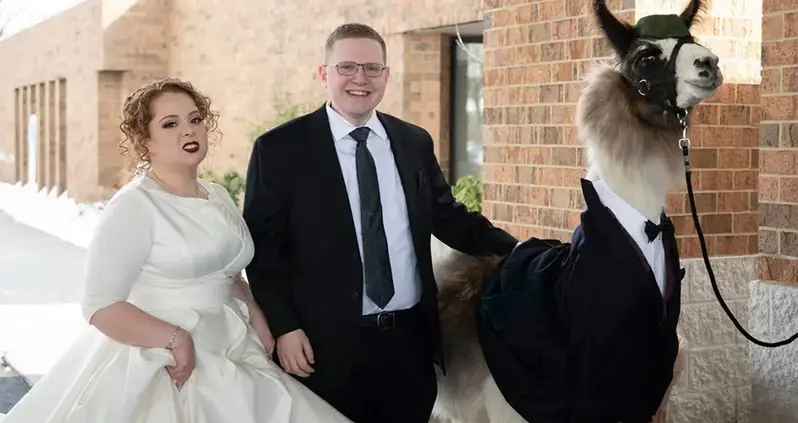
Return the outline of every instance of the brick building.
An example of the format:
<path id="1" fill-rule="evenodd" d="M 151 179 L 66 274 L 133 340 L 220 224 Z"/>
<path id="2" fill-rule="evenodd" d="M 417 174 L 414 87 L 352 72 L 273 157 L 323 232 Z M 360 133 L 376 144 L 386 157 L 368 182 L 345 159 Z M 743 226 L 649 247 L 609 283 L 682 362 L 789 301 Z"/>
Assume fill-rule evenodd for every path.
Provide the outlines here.
<path id="1" fill-rule="evenodd" d="M 343 21 L 368 22 L 385 35 L 392 74 L 382 109 L 424 126 L 436 139 L 438 158 L 451 180 L 478 172 L 484 179 L 484 212 L 517 236 L 568 238 L 583 206 L 577 182 L 584 172 L 585 155 L 576 140 L 573 123 L 581 76 L 590 63 L 610 53 L 593 26 L 588 0 L 421 0 L 306 2 L 179 0 L 90 0 L 1 42 L 0 61 L 5 64 L 0 88 L 0 181 L 27 181 L 33 173 L 40 184 L 84 201 L 107 199 L 118 183 L 122 160 L 118 153 L 117 114 L 125 94 L 144 81 L 169 75 L 188 79 L 212 97 L 225 136 L 213 149 L 209 164 L 214 170 L 244 172 L 255 127 L 271 121 L 283 103 L 317 107 L 324 93 L 316 75 L 327 33 Z M 783 0 L 713 0 L 709 16 L 694 33 L 720 56 L 727 82 L 716 97 L 698 109 L 691 132 L 697 205 L 720 289 L 735 315 L 757 336 L 773 339 L 798 330 L 798 322 L 788 310 L 798 303 L 798 35 L 798 4 Z M 687 375 L 671 397 L 671 422 L 798 422 L 797 381 L 794 346 L 773 350 L 750 346 L 727 319 L 712 293 L 684 194 L 673 195 L 668 209 L 676 222 L 686 269 L 682 330 L 691 346 Z M 611 9 L 630 22 L 646 14 L 680 10 L 686 1 L 610 0 Z M 465 48 L 454 46 L 455 23 L 459 25 Z"/>

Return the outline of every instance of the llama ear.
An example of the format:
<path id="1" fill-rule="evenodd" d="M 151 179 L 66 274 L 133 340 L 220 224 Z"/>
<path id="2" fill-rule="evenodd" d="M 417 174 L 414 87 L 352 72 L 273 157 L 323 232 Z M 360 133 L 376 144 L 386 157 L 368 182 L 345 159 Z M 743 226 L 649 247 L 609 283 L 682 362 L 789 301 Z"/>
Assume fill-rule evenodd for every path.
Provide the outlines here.
<path id="1" fill-rule="evenodd" d="M 679 16 L 684 21 L 689 29 L 696 21 L 696 17 L 700 14 L 699 13 L 703 12 L 706 6 L 706 2 L 702 0 L 691 0 Z"/>
<path id="2" fill-rule="evenodd" d="M 629 24 L 619 21 L 606 6 L 605 0 L 595 0 L 594 5 L 594 11 L 599 25 L 615 50 L 621 57 L 625 56 L 629 49 L 634 38 L 634 30 Z"/>

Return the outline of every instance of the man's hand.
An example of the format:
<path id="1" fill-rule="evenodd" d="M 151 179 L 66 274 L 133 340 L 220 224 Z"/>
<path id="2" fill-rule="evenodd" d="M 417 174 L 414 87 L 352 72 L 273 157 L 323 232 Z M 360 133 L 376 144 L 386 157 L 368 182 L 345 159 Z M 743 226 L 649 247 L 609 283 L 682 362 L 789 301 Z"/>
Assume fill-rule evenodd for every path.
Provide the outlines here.
<path id="1" fill-rule="evenodd" d="M 281 366 L 289 373 L 293 374 L 300 377 L 307 377 L 315 371 L 311 365 L 314 364 L 313 352 L 309 340 L 303 330 L 298 329 L 278 337 L 276 344 L 277 352 Z"/>
<path id="2" fill-rule="evenodd" d="M 190 334 L 183 329 L 179 329 L 172 346 L 171 352 L 175 362 L 175 366 L 167 366 L 166 371 L 180 390 L 192 374 L 195 367 L 195 350 L 193 340 Z"/>

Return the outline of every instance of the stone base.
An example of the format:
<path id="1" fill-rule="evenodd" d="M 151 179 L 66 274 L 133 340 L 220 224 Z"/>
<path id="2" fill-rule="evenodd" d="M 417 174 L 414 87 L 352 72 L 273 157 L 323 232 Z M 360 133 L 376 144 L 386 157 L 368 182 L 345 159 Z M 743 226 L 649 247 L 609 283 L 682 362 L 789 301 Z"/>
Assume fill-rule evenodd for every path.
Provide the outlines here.
<path id="1" fill-rule="evenodd" d="M 32 387 L 25 378 L 17 373 L 10 365 L 7 361 L 4 356 L 0 355 L 0 416 L 8 412 Z"/>
<path id="2" fill-rule="evenodd" d="M 750 366 L 748 360 L 748 342 L 736 329 L 721 307 L 713 291 L 703 259 L 682 260 L 687 273 L 683 282 L 682 307 L 679 329 L 689 345 L 686 371 L 679 383 L 674 387 L 668 410 L 668 423 L 695 423 L 700 422 L 723 423 L 761 423 L 750 418 L 751 398 Z M 710 262 L 723 299 L 743 327 L 749 328 L 748 285 L 757 275 L 757 262 L 755 256 L 711 258 Z"/>
<path id="3" fill-rule="evenodd" d="M 752 343 L 749 348 L 749 356 L 752 369 L 752 421 L 758 423 L 798 423 L 798 339 L 791 344 L 776 348 L 761 347 Z M 781 341 L 798 332 L 798 286 L 753 281 L 750 285 L 750 307 L 753 325 L 749 331 L 754 337 L 767 342 Z"/>

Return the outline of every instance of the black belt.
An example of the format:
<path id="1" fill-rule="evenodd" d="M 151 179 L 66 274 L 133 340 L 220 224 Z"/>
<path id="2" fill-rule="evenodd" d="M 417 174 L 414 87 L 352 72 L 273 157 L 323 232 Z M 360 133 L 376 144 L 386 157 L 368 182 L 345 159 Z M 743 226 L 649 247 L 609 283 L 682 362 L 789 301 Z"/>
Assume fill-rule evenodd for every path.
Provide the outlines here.
<path id="1" fill-rule="evenodd" d="M 361 327 L 366 329 L 370 328 L 382 331 L 390 330 L 396 327 L 418 322 L 420 314 L 420 306 L 417 305 L 408 309 L 376 313 L 376 314 L 365 315 L 361 317 Z"/>

